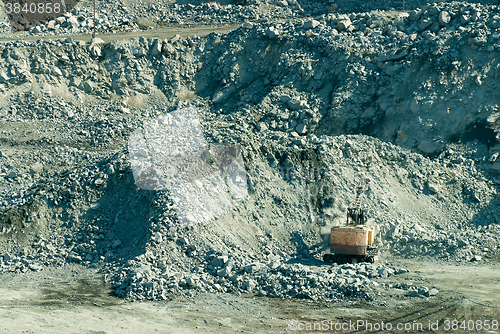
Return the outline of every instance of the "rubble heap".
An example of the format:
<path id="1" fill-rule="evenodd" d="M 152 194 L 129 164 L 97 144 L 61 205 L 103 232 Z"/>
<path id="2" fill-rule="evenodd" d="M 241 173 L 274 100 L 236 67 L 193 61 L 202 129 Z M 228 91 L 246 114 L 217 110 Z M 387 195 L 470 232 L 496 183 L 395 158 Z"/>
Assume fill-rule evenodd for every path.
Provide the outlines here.
<path id="1" fill-rule="evenodd" d="M 0 179 L 0 271 L 18 273 L 74 263 L 100 268 L 119 296 L 131 299 L 166 299 L 170 293 L 188 293 L 192 291 L 249 292 L 270 296 L 334 300 L 347 296 L 374 299 L 379 279 L 408 272 L 387 262 L 394 256 L 452 261 L 498 261 L 499 252 L 499 115 L 497 97 L 499 7 L 454 2 L 433 4 L 409 13 L 375 11 L 349 14 L 329 13 L 321 17 L 245 24 L 230 33 L 163 40 L 142 38 L 91 44 L 69 38 L 55 41 L 11 42 L 0 44 L 0 139 Z M 247 175 L 248 198 L 216 219 L 182 227 L 169 189 L 145 190 L 135 184 L 127 144 L 132 132 L 158 117 L 190 105 L 195 106 L 207 144 L 237 144 L 241 149 Z M 327 249 L 329 230 L 334 219 L 343 217 L 360 179 L 366 184 L 365 213 L 380 226 L 380 263 L 337 266 L 320 262 Z M 435 296 L 434 288 L 383 284 L 382 288 L 405 289 L 409 296 Z"/>

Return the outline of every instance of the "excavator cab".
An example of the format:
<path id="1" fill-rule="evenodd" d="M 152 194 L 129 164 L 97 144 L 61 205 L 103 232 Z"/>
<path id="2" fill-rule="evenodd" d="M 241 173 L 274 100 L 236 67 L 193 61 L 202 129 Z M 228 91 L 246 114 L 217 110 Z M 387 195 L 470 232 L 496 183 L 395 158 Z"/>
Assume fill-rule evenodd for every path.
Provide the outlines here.
<path id="1" fill-rule="evenodd" d="M 354 206 L 347 209 L 347 225 L 355 225 L 353 226 L 361 225 L 366 225 L 366 220 L 363 209 L 362 210 L 361 205 L 363 198 L 365 186 L 362 181 L 358 186 L 356 190 L 356 197 Z"/>
<path id="2" fill-rule="evenodd" d="M 347 225 L 355 225 L 353 226 L 361 225 L 365 225 L 366 223 L 366 218 L 364 214 L 364 211 L 360 208 L 348 208 L 347 211 Z"/>

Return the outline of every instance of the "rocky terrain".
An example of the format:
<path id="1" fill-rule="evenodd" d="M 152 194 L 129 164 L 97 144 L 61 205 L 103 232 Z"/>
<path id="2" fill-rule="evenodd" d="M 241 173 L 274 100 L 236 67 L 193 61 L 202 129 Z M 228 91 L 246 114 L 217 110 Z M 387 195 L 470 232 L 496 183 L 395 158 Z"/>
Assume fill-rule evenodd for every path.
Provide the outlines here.
<path id="1" fill-rule="evenodd" d="M 242 23 L 231 33 L 183 38 L 177 35 L 165 40 L 141 37 L 104 43 L 97 38 L 88 43 L 68 37 L 50 41 L 23 42 L 22 35 L 90 33 L 90 7 L 81 2 L 52 29 L 49 22 L 19 33 L 20 41 L 0 43 L 0 272 L 18 274 L 78 264 L 99 270 L 116 295 L 131 300 L 164 300 L 176 295 L 191 296 L 197 293 L 227 293 L 326 301 L 361 300 L 383 304 L 379 296 L 382 290 L 403 291 L 404 298 L 435 296 L 439 291 L 431 285 L 389 284 L 382 279 L 395 275 L 412 275 L 412 268 L 392 265 L 392 258 L 422 259 L 467 265 L 497 266 L 500 253 L 500 134 L 498 91 L 500 36 L 500 9 L 499 5 L 457 2 L 424 4 L 408 1 L 409 12 L 399 12 L 398 2 L 385 2 L 383 9 L 368 1 L 354 11 L 345 3 L 291 1 L 272 3 L 251 0 L 250 4 L 189 3 L 134 5 L 100 8 L 99 33 L 110 32 L 117 26 L 138 30 L 164 23 Z M 215 219 L 183 227 L 178 217 L 173 194 L 168 190 L 143 190 L 135 184 L 128 143 L 133 132 L 157 118 L 189 106 L 195 108 L 206 141 L 210 147 L 226 143 L 239 145 L 245 165 L 248 193 L 244 201 Z M 379 229 L 380 263 L 332 265 L 320 261 L 328 248 L 330 226 L 335 219 L 343 219 L 360 180 L 367 185 L 363 208 Z"/>
<path id="2" fill-rule="evenodd" d="M 379 2 L 371 1 L 360 2 L 347 0 L 332 1 L 328 0 L 317 1 L 295 0 L 231 0 L 215 2 L 200 0 L 190 1 L 164 1 L 158 2 L 148 1 L 134 2 L 110 1 L 96 3 L 96 32 L 101 33 L 112 33 L 122 31 L 136 31 L 153 29 L 161 26 L 174 24 L 181 25 L 204 24 L 210 26 L 251 21 L 263 23 L 274 20 L 293 19 L 304 17 L 314 17 L 321 18 L 330 13 L 339 13 L 343 14 L 358 13 L 373 11 L 403 10 L 403 1 L 395 0 Z M 18 14 L 14 13 L 6 14 L 9 10 L 4 4 L 0 2 L 0 32 L 10 33 L 11 31 L 24 32 L 31 35 L 60 35 L 84 33 L 91 33 L 94 27 L 93 16 L 93 2 L 88 0 L 80 1 L 65 1 L 65 6 L 60 5 L 65 11 L 40 14 L 20 10 Z M 405 10 L 413 10 L 427 5 L 427 1 L 417 0 L 405 0 Z M 481 0 L 474 3 L 496 5 L 495 0 Z"/>

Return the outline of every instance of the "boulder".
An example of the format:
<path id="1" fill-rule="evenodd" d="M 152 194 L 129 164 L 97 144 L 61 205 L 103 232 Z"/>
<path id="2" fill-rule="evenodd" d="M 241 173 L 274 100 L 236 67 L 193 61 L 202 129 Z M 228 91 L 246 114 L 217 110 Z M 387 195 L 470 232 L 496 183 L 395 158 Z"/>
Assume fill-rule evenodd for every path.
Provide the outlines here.
<path id="1" fill-rule="evenodd" d="M 450 22 L 451 18 L 450 13 L 446 11 L 441 11 L 439 14 L 438 18 L 440 25 L 444 26 L 448 24 Z"/>
<path id="2" fill-rule="evenodd" d="M 313 29 L 317 27 L 320 23 L 319 21 L 315 20 L 309 20 L 304 23 L 304 28 L 307 29 Z"/>

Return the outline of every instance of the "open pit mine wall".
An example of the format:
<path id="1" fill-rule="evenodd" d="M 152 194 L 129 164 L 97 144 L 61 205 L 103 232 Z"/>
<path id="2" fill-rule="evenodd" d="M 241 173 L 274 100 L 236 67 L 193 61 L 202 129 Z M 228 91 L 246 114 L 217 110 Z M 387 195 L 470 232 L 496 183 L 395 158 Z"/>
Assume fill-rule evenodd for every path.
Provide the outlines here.
<path id="1" fill-rule="evenodd" d="M 500 34 L 494 13 L 478 18 L 476 22 L 462 23 L 459 13 L 452 13 L 447 24 L 446 15 L 428 10 L 411 14 L 364 13 L 347 16 L 326 16 L 324 20 L 298 21 L 260 25 L 247 24 L 228 34 L 211 34 L 205 37 L 175 38 L 168 41 L 140 38 L 93 45 L 70 39 L 47 42 L 14 42 L 0 45 L 0 95 L 49 85 L 62 95 L 77 95 L 82 101 L 86 95 L 96 95 L 105 99 L 132 94 L 148 94 L 159 90 L 169 99 L 185 99 L 196 94 L 210 100 L 214 108 L 221 108 L 227 113 L 248 108 L 260 109 L 260 116 L 253 125 L 276 121 L 284 132 L 294 126 L 299 134 L 366 134 L 433 157 L 438 155 L 451 143 L 472 142 L 485 146 L 489 151 L 489 170 L 499 172 L 500 162 L 496 159 L 499 149 L 500 113 L 498 109 L 498 39 Z"/>

